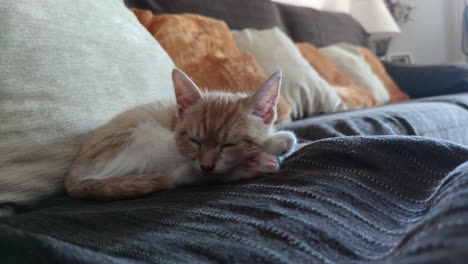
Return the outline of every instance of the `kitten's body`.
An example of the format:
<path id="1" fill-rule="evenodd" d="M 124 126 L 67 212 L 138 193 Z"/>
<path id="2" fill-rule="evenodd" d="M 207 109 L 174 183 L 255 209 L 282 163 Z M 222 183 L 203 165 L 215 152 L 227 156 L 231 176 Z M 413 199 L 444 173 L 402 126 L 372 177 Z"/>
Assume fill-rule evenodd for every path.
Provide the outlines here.
<path id="1" fill-rule="evenodd" d="M 264 116 L 252 114 L 251 98 L 243 94 L 212 92 L 197 95 L 195 85 L 180 77 L 176 71 L 175 84 L 177 101 L 162 101 L 136 107 L 119 115 L 106 125 L 96 130 L 84 144 L 66 180 L 66 189 L 71 196 L 82 198 L 107 199 L 129 198 L 180 185 L 209 181 L 228 181 L 252 177 L 268 172 L 273 172 L 279 168 L 275 158 L 290 151 L 295 143 L 295 137 L 289 132 L 274 132 L 272 124 L 275 116 L 268 116 L 275 113 L 264 112 Z M 276 105 L 277 95 L 274 102 L 264 102 Z"/>

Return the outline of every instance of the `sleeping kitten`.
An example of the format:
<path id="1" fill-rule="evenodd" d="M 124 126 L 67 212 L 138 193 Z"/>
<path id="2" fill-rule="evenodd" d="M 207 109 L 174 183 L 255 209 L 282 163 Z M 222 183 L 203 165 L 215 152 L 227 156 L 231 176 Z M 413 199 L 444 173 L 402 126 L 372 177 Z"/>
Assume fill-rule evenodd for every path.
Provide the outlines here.
<path id="1" fill-rule="evenodd" d="M 106 125 L 96 130 L 84 144 L 65 181 L 66 190 L 70 196 L 78 198 L 105 199 L 117 199 L 132 198 L 163 189 L 172 188 L 180 185 L 216 181 L 224 182 L 253 177 L 277 171 L 279 167 L 277 157 L 289 153 L 297 142 L 293 133 L 285 131 L 275 132 L 273 124 L 276 118 L 276 110 L 282 77 L 280 72 L 271 76 L 255 94 L 248 96 L 243 94 L 216 92 L 206 92 L 202 94 L 193 82 L 181 70 L 174 70 L 172 75 L 177 102 L 161 101 L 136 107 L 117 116 Z"/>

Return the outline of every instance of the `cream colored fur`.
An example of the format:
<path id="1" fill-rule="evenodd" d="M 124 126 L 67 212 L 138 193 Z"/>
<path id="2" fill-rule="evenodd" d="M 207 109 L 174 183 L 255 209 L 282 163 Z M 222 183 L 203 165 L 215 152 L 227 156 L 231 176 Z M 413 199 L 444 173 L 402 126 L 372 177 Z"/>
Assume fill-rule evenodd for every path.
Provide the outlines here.
<path id="1" fill-rule="evenodd" d="M 273 124 L 276 118 L 276 107 L 278 100 L 281 78 L 280 74 L 273 75 L 257 93 L 252 95 L 218 92 L 201 93 L 192 81 L 182 72 L 175 70 L 173 74 L 176 101 L 161 101 L 136 107 L 119 115 L 108 124 L 95 131 L 84 144 L 66 180 L 67 193 L 77 198 L 110 199 L 132 198 L 162 189 L 172 188 L 180 185 L 216 181 L 230 181 L 254 177 L 277 171 L 279 167 L 277 157 L 285 155 L 291 151 L 296 142 L 295 134 L 285 131 L 275 132 Z"/>

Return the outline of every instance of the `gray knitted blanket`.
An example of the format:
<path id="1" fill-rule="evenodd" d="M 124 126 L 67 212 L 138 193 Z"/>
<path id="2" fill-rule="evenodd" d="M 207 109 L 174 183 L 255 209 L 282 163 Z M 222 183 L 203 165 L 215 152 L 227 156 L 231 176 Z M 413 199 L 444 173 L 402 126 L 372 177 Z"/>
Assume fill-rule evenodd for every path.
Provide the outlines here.
<path id="1" fill-rule="evenodd" d="M 99 203 L 73 200 L 65 197 L 50 199 L 19 215 L 0 220 L 0 263 L 251 263 L 450 263 L 468 259 L 468 147 L 444 141 L 426 138 L 385 136 L 387 137 L 349 137 L 321 140 L 308 144 L 286 159 L 280 172 L 264 178 L 229 184 L 183 188 L 161 192 L 141 199 L 104 203 Z"/>

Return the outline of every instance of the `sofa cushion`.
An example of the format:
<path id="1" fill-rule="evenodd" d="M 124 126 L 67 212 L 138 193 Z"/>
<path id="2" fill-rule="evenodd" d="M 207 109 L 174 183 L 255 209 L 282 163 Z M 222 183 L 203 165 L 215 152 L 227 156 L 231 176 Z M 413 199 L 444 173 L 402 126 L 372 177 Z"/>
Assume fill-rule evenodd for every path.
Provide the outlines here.
<path id="1" fill-rule="evenodd" d="M 290 105 L 292 110 L 291 116 L 293 120 L 302 118 L 323 112 L 333 112 L 346 109 L 345 105 L 328 83 L 307 63 L 293 43 L 286 34 L 276 27 L 275 29 L 261 30 L 248 29 L 240 31 L 234 31 L 233 35 L 239 47 L 242 51 L 251 53 L 268 75 L 280 69 L 283 73 L 283 79 L 281 93 L 286 99 Z"/>
<path id="2" fill-rule="evenodd" d="M 269 0 L 180 0 L 125 0 L 126 6 L 142 9 L 150 9 L 154 14 L 169 13 L 192 13 L 199 14 L 219 19 L 224 21 L 228 24 L 230 28 L 235 29 L 251 28 L 264 29 L 274 27 L 279 27 L 285 30 L 283 25 L 276 5 Z"/>
<path id="3" fill-rule="evenodd" d="M 0 6 L 0 143 L 0 204 L 31 201 L 63 190 L 63 180 L 75 155 L 82 136 L 108 121 L 118 113 L 136 105 L 158 99 L 174 97 L 171 79 L 171 72 L 174 66 L 170 58 L 121 1 L 107 0 L 64 0 L 60 1 L 48 0 L 40 1 L 18 0 L 2 2 Z"/>
<path id="4" fill-rule="evenodd" d="M 292 39 L 296 42 L 307 42 L 319 47 L 326 46 L 342 42 L 368 47 L 369 45 L 368 35 L 359 23 L 348 14 L 322 11 L 316 10 L 315 9 L 283 4 L 277 4 L 281 14 L 284 23 Z"/>
<path id="5" fill-rule="evenodd" d="M 376 106 L 376 101 L 370 92 L 354 83 L 352 79 L 336 67 L 331 60 L 321 53 L 319 49 L 308 43 L 303 42 L 296 44 L 302 55 L 311 66 L 328 82 L 350 109 L 356 109 Z"/>
<path id="6" fill-rule="evenodd" d="M 359 51 L 350 50 L 347 44 L 342 43 L 321 48 L 320 51 L 329 59 L 333 62 L 335 66 L 350 77 L 355 83 L 371 92 L 378 105 L 386 104 L 389 100 L 389 94 L 383 83 L 379 78 L 372 70 L 370 66 Z"/>
<path id="7" fill-rule="evenodd" d="M 233 38 L 230 30 L 223 21 L 203 16 L 191 14 L 175 14 L 157 15 L 153 16 L 150 11 L 133 9 L 133 11 L 142 23 L 166 51 L 174 62 L 177 67 L 181 68 L 186 64 L 190 64 L 195 62 L 208 55 L 213 55 L 219 57 L 236 57 L 241 55 L 241 54 Z"/>
<path id="8" fill-rule="evenodd" d="M 378 135 L 392 135 L 415 136 L 432 137 L 451 141 L 460 144 L 468 145 L 468 93 L 434 97 L 407 101 L 395 104 L 387 105 L 369 109 L 363 109 L 341 113 L 324 115 L 297 121 L 283 126 L 282 128 L 294 131 L 302 139 L 313 141 L 332 137 Z"/>
<path id="9" fill-rule="evenodd" d="M 389 94 L 390 98 L 390 103 L 408 100 L 409 96 L 401 90 L 392 78 L 387 72 L 384 66 L 380 60 L 376 56 L 372 51 L 364 47 L 356 47 L 370 66 L 373 71 L 380 79 L 383 83 Z"/>
<path id="10" fill-rule="evenodd" d="M 384 62 L 384 65 L 387 71 L 392 77 L 401 89 L 405 92 L 412 98 L 419 98 L 452 94 L 461 93 L 468 93 L 468 65 L 464 64 L 442 65 L 414 65 Z"/>
<path id="11" fill-rule="evenodd" d="M 302 148 L 285 161 L 280 172 L 265 177 L 234 183 L 172 189 L 138 199 L 105 203 L 75 200 L 65 197 L 50 199 L 14 217 L 0 219 L 0 255 L 4 263 L 247 263 L 466 263 L 468 223 L 468 202 L 466 198 L 468 177 L 468 148 L 446 141 L 424 138 L 387 136 L 383 137 L 357 137 L 335 138 L 314 142 Z"/>
<path id="12" fill-rule="evenodd" d="M 409 96 L 401 90 L 392 78 L 387 72 L 383 64 L 372 51 L 367 48 L 353 45 L 349 44 L 339 44 L 340 47 L 349 51 L 360 57 L 362 57 L 365 61 L 370 67 L 372 71 L 381 81 L 387 91 L 389 95 L 389 102 L 391 103 L 403 101 L 408 100 Z"/>

